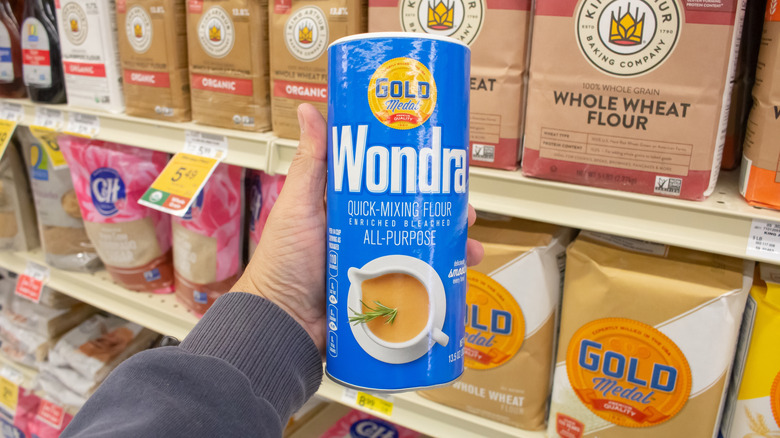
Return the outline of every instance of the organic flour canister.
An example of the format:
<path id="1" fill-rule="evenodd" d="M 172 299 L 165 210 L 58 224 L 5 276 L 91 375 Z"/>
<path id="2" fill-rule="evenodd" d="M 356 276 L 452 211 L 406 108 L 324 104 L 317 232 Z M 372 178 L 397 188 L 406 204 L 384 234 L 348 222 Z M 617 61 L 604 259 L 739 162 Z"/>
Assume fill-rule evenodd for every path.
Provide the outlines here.
<path id="1" fill-rule="evenodd" d="M 554 225 L 492 215 L 481 214 L 469 231 L 469 236 L 483 244 L 486 253 L 481 263 L 468 269 L 467 313 L 464 375 L 455 383 L 447 387 L 419 392 L 424 397 L 490 419 L 528 430 L 539 430 L 545 427 L 552 372 L 566 246 L 573 236 L 573 230 Z"/>
<path id="2" fill-rule="evenodd" d="M 124 97 L 122 91 L 121 71 L 117 43 L 117 34 L 115 4 L 114 0 L 107 1 L 85 0 L 58 0 L 56 4 L 62 59 L 68 103 L 75 106 L 98 109 L 118 113 L 124 111 Z"/>
<path id="3" fill-rule="evenodd" d="M 731 383 L 728 402 L 724 414 L 721 429 L 722 436 L 726 438 L 780 438 L 780 338 L 780 267 L 761 263 L 760 268 L 760 278 L 752 287 L 745 311 L 737 356 Z"/>
<path id="4" fill-rule="evenodd" d="M 755 263 L 734 258 L 601 234 L 583 232 L 568 248 L 560 329 L 547 436 L 558 438 L 716 437 L 745 302 Z"/>
<path id="5" fill-rule="evenodd" d="M 191 120 L 189 77 L 187 47 L 185 0 L 117 0 L 117 8 L 118 40 L 122 66 L 127 114 L 170 121 L 187 121 Z"/>
<path id="6" fill-rule="evenodd" d="M 525 90 L 527 79 L 528 54 L 531 20 L 531 0 L 369 0 L 369 31 L 396 31 L 417 32 L 451 37 L 468 44 L 472 52 L 472 60 L 470 84 L 470 157 L 472 165 L 516 170 L 519 161 L 525 103 Z"/>
<path id="7" fill-rule="evenodd" d="M 326 51 L 328 44 L 342 37 L 367 31 L 366 20 L 367 0 L 274 0 L 269 9 L 270 25 L 270 66 L 271 72 L 273 132 L 280 137 L 298 139 L 300 131 L 297 115 L 297 106 L 306 101 L 318 108 L 324 116 L 326 112 L 328 69 Z"/>
<path id="8" fill-rule="evenodd" d="M 262 131 L 270 127 L 270 114 L 268 86 L 268 59 L 267 0 L 187 0 L 187 29 L 192 112 L 192 119 L 199 123 L 249 131 Z"/>
<path id="9" fill-rule="evenodd" d="M 450 38 L 406 33 L 375 33 L 339 39 L 329 47 L 329 74 L 327 220 L 327 374 L 336 381 L 355 387 L 379 390 L 399 390 L 434 386 L 454 381 L 463 372 L 465 336 L 466 250 L 468 203 L 468 114 L 469 48 Z"/>
<path id="10" fill-rule="evenodd" d="M 535 5 L 528 98 L 529 111 L 526 118 L 522 168 L 525 175 L 598 187 L 696 200 L 702 200 L 714 190 L 725 140 L 730 97 L 745 0 L 538 0 Z"/>

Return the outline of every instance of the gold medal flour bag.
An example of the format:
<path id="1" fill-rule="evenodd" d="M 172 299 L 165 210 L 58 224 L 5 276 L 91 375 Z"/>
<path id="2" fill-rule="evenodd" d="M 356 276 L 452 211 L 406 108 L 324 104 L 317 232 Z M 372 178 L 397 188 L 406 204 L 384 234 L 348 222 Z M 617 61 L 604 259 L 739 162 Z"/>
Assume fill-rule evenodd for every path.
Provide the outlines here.
<path id="1" fill-rule="evenodd" d="M 744 316 L 739 348 L 729 391 L 729 401 L 725 410 L 721 430 L 723 438 L 780 438 L 780 267 L 761 263 L 760 268 L 760 280 L 755 283 L 751 290 Z"/>
<path id="2" fill-rule="evenodd" d="M 366 31 L 366 0 L 274 0 L 269 9 L 270 19 L 270 61 L 272 94 L 273 132 L 280 137 L 298 139 L 300 134 L 297 115 L 297 106 L 305 102 L 312 103 L 325 116 L 327 105 L 327 90 L 328 68 L 326 50 L 330 43 L 342 37 Z"/>
<path id="3" fill-rule="evenodd" d="M 735 349 L 739 327 L 755 263 L 734 258 L 608 235 L 583 232 L 568 249 L 562 311 L 548 431 L 548 436 L 558 438 L 715 437 Z"/>
<path id="4" fill-rule="evenodd" d="M 470 86 L 470 165 L 510 169 L 517 169 L 519 159 L 525 103 L 525 83 L 527 79 L 528 54 L 531 20 L 531 0 L 420 0 L 416 1 L 400 0 L 369 0 L 369 32 L 394 31 L 421 32 L 455 38 L 469 45 L 472 55 Z"/>
<path id="5" fill-rule="evenodd" d="M 729 102 L 742 20 L 746 0 L 650 0 L 646 1 L 538 0 L 535 7 L 531 54 L 528 105 L 524 139 L 523 172 L 529 176 L 626 191 L 702 200 L 714 190 L 725 140 Z"/>
<path id="6" fill-rule="evenodd" d="M 186 26 L 185 0 L 118 0 L 116 4 L 119 46 L 123 74 L 126 111 L 128 115 L 139 116 L 171 121 L 189 121 L 191 118 Z"/>
<path id="7" fill-rule="evenodd" d="M 553 347 L 557 329 L 558 311 L 566 246 L 574 235 L 572 230 L 549 224 L 491 216 L 480 216 L 469 232 L 469 237 L 480 241 L 485 249 L 485 257 L 480 264 L 469 269 L 467 275 L 469 286 L 466 297 L 468 310 L 465 351 L 465 370 L 463 376 L 451 386 L 419 393 L 424 397 L 493 420 L 530 430 L 543 429 L 545 425 L 554 355 Z"/>
<path id="8" fill-rule="evenodd" d="M 204 124 L 249 131 L 262 131 L 270 127 L 270 115 L 268 85 L 268 40 L 266 0 L 188 0 L 187 5 L 187 29 L 192 111 L 192 120 Z"/>

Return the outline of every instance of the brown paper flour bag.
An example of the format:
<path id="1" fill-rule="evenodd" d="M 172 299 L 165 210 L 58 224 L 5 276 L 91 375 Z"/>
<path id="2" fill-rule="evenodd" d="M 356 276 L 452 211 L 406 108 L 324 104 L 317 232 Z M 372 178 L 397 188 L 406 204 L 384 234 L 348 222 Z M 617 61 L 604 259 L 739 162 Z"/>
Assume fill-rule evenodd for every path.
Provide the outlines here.
<path id="1" fill-rule="evenodd" d="M 525 103 L 525 84 L 527 77 L 528 44 L 531 21 L 531 0 L 512 0 L 508 1 L 486 0 L 467 1 L 455 0 L 423 0 L 415 1 L 393 0 L 369 0 L 369 32 L 396 31 L 419 32 L 452 37 L 468 44 L 471 50 L 470 133 L 471 165 L 508 169 L 517 169 L 519 159 Z"/>
<path id="2" fill-rule="evenodd" d="M 491 216 L 481 216 L 469 231 L 469 237 L 481 241 L 485 249 L 485 256 L 482 262 L 468 270 L 469 288 L 467 294 L 468 315 L 465 354 L 466 369 L 462 377 L 451 386 L 418 393 L 424 397 L 490 419 L 528 430 L 544 429 L 546 419 L 559 303 L 566 246 L 573 236 L 573 230 L 536 222 Z"/>
<path id="3" fill-rule="evenodd" d="M 739 259 L 607 235 L 583 232 L 568 248 L 562 311 L 548 431 L 548 436 L 558 438 L 715 437 L 735 350 L 740 323 L 752 277 L 754 263 Z"/>
<path id="4" fill-rule="evenodd" d="M 528 112 L 526 117 L 522 169 L 529 176 L 625 191 L 701 200 L 714 190 L 725 140 L 730 96 L 735 71 L 741 24 L 746 0 L 662 0 L 644 1 L 538 0 L 535 6 L 528 93 Z"/>
<path id="5" fill-rule="evenodd" d="M 192 119 L 198 123 L 248 131 L 262 131 L 270 128 L 270 114 L 268 84 L 268 38 L 266 0 L 188 0 L 187 5 L 187 29 L 192 111 Z"/>
<path id="6" fill-rule="evenodd" d="M 366 31 L 366 20 L 367 0 L 273 0 L 269 8 L 270 26 L 270 61 L 272 94 L 273 132 L 280 137 L 298 139 L 300 134 L 297 115 L 297 107 L 302 103 L 311 103 L 325 116 L 327 105 L 327 48 L 330 43 L 342 37 Z"/>
<path id="7" fill-rule="evenodd" d="M 123 73 L 126 113 L 130 115 L 178 122 L 191 120 L 186 25 L 185 0 L 118 0 L 116 4 L 119 48 Z"/>

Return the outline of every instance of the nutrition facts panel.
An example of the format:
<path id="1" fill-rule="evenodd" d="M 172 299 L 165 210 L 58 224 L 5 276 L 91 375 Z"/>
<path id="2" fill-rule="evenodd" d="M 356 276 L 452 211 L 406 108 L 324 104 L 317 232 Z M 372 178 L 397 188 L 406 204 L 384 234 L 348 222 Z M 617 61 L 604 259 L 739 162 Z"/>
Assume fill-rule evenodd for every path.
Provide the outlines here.
<path id="1" fill-rule="evenodd" d="M 638 170 L 683 176 L 688 175 L 692 155 L 693 145 L 596 134 L 548 128 L 541 129 L 540 157 L 549 158 L 581 163 L 608 166 L 617 168 Z"/>

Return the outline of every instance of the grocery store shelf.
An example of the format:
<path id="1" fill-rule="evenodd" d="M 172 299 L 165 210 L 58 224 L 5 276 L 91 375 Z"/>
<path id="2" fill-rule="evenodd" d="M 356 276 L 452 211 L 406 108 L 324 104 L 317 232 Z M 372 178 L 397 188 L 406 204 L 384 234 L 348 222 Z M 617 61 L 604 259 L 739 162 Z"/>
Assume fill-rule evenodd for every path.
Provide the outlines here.
<path id="1" fill-rule="evenodd" d="M 544 432 L 535 432 L 518 429 L 471 414 L 429 401 L 414 393 L 393 394 L 393 410 L 390 420 L 397 424 L 413 429 L 430 436 L 444 438 L 456 437 L 461 438 L 478 438 L 482 437 L 501 438 L 541 438 L 545 436 Z M 341 400 L 345 388 L 325 377 L 319 391 L 318 395 L 336 402 L 345 403 Z M 352 407 L 362 410 L 373 415 L 382 416 L 375 412 L 353 405 Z"/>
<path id="2" fill-rule="evenodd" d="M 752 219 L 759 219 L 780 222 L 780 212 L 756 208 L 747 204 L 737 191 L 737 172 L 723 173 L 712 196 L 703 202 L 690 201 L 593 188 L 524 177 L 521 173 L 472 168 L 470 182 L 470 201 L 477 209 L 594 231 L 602 232 L 732 256 L 774 263 L 779 262 L 770 258 L 747 256 L 746 249 Z"/>
<path id="3" fill-rule="evenodd" d="M 131 292 L 113 283 L 105 270 L 93 274 L 77 273 L 51 268 L 48 285 L 70 296 L 160 333 L 183 339 L 196 323 L 197 318 L 177 302 L 176 298 L 170 294 L 165 295 Z M 413 393 L 396 395 L 391 420 L 397 423 L 435 437 L 501 437 L 542 438 L 542 433 L 529 433 L 425 400 Z M 44 265 L 44 256 L 40 250 L 29 252 L 0 252 L 0 266 L 11 271 L 23 272 L 29 260 Z M 342 403 L 343 387 L 325 378 L 318 394 L 331 400 Z"/>
<path id="4" fill-rule="evenodd" d="M 196 316 L 180 305 L 172 294 L 157 294 L 133 292 L 113 283 L 107 271 L 102 270 L 94 274 L 79 273 L 50 268 L 50 280 L 47 284 L 58 291 L 101 309 L 139 324 L 159 333 L 183 339 L 197 321 Z M 45 257 L 39 249 L 31 252 L 0 252 L 0 267 L 20 273 L 24 271 L 28 261 L 45 264 Z"/>
<path id="5" fill-rule="evenodd" d="M 224 161 L 229 164 L 250 168 L 264 170 L 267 166 L 270 144 L 275 137 L 270 133 L 254 133 L 235 130 L 211 127 L 190 122 L 182 123 L 167 122 L 99 111 L 76 108 L 65 105 L 51 105 L 35 104 L 26 99 L 7 99 L 7 101 L 22 104 L 25 113 L 20 123 L 31 126 L 35 120 L 35 108 L 39 106 L 59 110 L 69 114 L 73 112 L 99 116 L 100 128 L 95 138 L 175 154 L 183 149 L 185 138 L 185 131 L 190 130 L 225 136 L 228 140 L 228 152 Z"/>
<path id="6" fill-rule="evenodd" d="M 757 219 L 780 222 L 780 212 L 753 207 L 747 204 L 738 192 L 738 172 L 722 172 L 714 193 L 705 201 L 699 202 L 595 188 L 525 177 L 520 171 L 504 171 L 471 166 L 470 172 L 470 203 L 479 210 L 562 225 L 581 229 L 608 233 L 715 253 L 777 264 L 780 260 L 745 254 L 752 220 Z M 275 139 L 272 143 L 272 154 L 269 160 L 269 170 L 278 173 L 286 173 L 297 146 L 297 140 Z"/>

